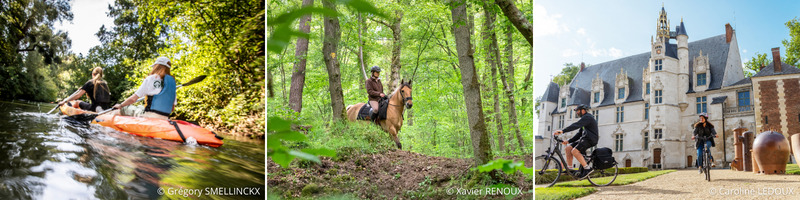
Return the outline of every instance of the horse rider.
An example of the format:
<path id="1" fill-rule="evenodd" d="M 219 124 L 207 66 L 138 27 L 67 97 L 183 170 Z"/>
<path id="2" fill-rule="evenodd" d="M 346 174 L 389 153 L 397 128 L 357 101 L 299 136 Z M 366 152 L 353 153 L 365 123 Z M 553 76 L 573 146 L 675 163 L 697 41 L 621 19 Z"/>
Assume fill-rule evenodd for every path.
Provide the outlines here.
<path id="1" fill-rule="evenodd" d="M 368 102 L 371 108 L 372 115 L 368 120 L 376 121 L 377 117 L 378 119 L 379 102 L 382 98 L 386 96 L 383 91 L 383 86 L 381 82 L 379 77 L 381 69 L 377 66 L 373 66 L 371 69 L 371 77 L 366 80 L 366 87 L 368 95 Z"/>

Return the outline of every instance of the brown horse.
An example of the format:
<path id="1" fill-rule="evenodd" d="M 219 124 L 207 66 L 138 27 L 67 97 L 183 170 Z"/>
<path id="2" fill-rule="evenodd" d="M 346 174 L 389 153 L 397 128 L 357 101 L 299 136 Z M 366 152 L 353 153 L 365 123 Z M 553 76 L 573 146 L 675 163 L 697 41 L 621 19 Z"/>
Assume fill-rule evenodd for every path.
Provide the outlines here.
<path id="1" fill-rule="evenodd" d="M 389 104 L 387 111 L 386 119 L 377 121 L 378 123 L 384 131 L 389 132 L 399 150 L 403 148 L 397 136 L 402 126 L 404 109 L 406 108 L 410 109 L 412 106 L 412 92 L 411 79 L 407 82 L 401 79 L 401 85 L 393 92 L 386 97 L 389 99 Z M 356 121 L 359 110 L 366 104 L 364 103 L 359 103 L 347 106 L 347 115 L 349 121 Z M 405 108 L 402 106 L 405 105 Z"/>

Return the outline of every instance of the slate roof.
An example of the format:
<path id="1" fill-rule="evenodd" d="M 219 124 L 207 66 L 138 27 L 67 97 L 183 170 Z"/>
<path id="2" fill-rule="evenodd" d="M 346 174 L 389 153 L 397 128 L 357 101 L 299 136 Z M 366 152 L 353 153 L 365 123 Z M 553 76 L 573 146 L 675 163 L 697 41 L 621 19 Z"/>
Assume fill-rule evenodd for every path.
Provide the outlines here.
<path id="1" fill-rule="evenodd" d="M 735 83 L 731 84 L 731 86 L 741 85 L 746 84 L 751 84 L 752 80 L 751 82 L 751 78 L 746 78 L 744 79 L 743 79 Z"/>
<path id="2" fill-rule="evenodd" d="M 712 100 L 711 104 L 719 104 L 724 102 L 727 98 L 727 96 L 722 96 L 718 97 L 713 97 Z"/>
<path id="3" fill-rule="evenodd" d="M 554 83 L 555 82 L 550 82 L 550 83 L 545 91 L 542 101 L 558 103 L 558 94 L 560 89 L 558 84 Z"/>
<path id="4" fill-rule="evenodd" d="M 676 29 L 677 35 L 686 35 L 688 36 L 685 29 L 685 26 L 682 20 L 680 24 L 677 28 L 676 26 Z"/>
<path id="5" fill-rule="evenodd" d="M 614 105 L 616 91 L 613 87 L 616 79 L 616 75 L 622 67 L 629 77 L 629 90 L 625 102 L 629 102 L 642 101 L 642 73 L 645 67 L 647 67 L 650 57 L 650 52 L 643 53 L 630 56 L 593 65 L 585 68 L 582 72 L 578 72 L 570 85 L 570 88 L 579 88 L 590 93 L 593 79 L 598 75 L 602 79 L 604 87 L 604 95 L 603 100 L 599 106 Z M 725 72 L 730 44 L 726 42 L 725 34 L 715 36 L 711 37 L 689 43 L 689 64 L 690 74 L 689 85 L 692 85 L 694 75 L 694 58 L 700 54 L 698 53 L 702 50 L 704 56 L 708 56 L 711 71 L 711 75 L 708 79 L 709 86 L 707 90 L 715 90 L 721 88 Z M 677 55 L 677 46 L 674 44 L 667 44 L 665 50 L 665 55 Z M 548 91 L 545 92 L 545 99 L 549 99 L 555 98 L 556 103 L 558 100 L 558 92 L 550 92 L 552 87 L 548 87 Z M 581 101 L 575 100 L 582 93 L 578 91 L 578 95 L 574 95 L 570 102 L 586 102 L 587 106 L 590 99 L 588 94 Z M 784 67 L 784 72 L 786 72 L 788 67 Z M 693 92 L 690 87 L 689 93 Z M 795 69 L 800 73 L 800 69 Z M 574 90 L 569 92 L 573 94 Z"/>
<path id="6" fill-rule="evenodd" d="M 771 62 L 752 77 L 759 77 L 777 75 L 791 74 L 800 73 L 800 69 L 794 66 L 781 62 L 782 69 L 781 72 L 775 72 L 773 62 Z"/>

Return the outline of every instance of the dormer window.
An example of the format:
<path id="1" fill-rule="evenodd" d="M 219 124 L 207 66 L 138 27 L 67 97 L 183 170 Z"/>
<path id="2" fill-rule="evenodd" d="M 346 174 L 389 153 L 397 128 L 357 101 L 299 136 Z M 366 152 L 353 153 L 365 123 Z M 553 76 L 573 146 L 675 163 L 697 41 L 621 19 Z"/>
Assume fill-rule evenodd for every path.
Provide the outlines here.
<path id="1" fill-rule="evenodd" d="M 563 108 L 566 106 L 566 98 L 562 98 L 561 100 L 561 104 L 560 107 Z"/>
<path id="2" fill-rule="evenodd" d="M 618 88 L 618 99 L 624 99 L 625 97 L 625 88 Z"/>
<path id="3" fill-rule="evenodd" d="M 661 71 L 663 68 L 663 60 L 661 59 L 658 59 L 654 60 L 654 70 L 657 71 Z"/>
<path id="4" fill-rule="evenodd" d="M 593 97 L 594 95 L 593 99 L 593 103 L 599 103 L 600 97 L 600 92 L 594 92 Z"/>
<path id="5" fill-rule="evenodd" d="M 697 75 L 697 84 L 698 86 L 705 85 L 706 85 L 706 73 L 700 73 L 698 74 Z"/>

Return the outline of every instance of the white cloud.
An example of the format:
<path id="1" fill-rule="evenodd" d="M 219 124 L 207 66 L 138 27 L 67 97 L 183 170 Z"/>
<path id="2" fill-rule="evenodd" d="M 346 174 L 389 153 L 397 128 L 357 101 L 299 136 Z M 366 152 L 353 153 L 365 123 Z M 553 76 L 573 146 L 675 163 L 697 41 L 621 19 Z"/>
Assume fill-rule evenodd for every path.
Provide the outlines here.
<path id="1" fill-rule="evenodd" d="M 742 52 L 743 53 L 747 53 L 747 49 L 743 49 Z"/>
<path id="2" fill-rule="evenodd" d="M 575 32 L 578 34 L 584 36 L 586 35 L 586 30 L 584 28 L 580 28 Z"/>
<path id="3" fill-rule="evenodd" d="M 567 49 L 563 51 L 562 52 L 562 57 L 568 57 L 575 56 L 579 54 L 579 52 L 572 49 Z"/>
<path id="4" fill-rule="evenodd" d="M 614 58 L 618 58 L 622 56 L 622 51 L 613 47 L 612 47 L 607 51 L 609 52 L 609 56 L 613 57 Z"/>
<path id="5" fill-rule="evenodd" d="M 533 13 L 534 13 L 533 21 L 534 31 L 534 38 L 563 33 L 571 31 L 566 25 L 560 23 L 559 20 L 563 15 L 559 14 L 555 14 L 551 15 L 548 14 L 546 8 L 540 5 L 535 5 Z"/>

